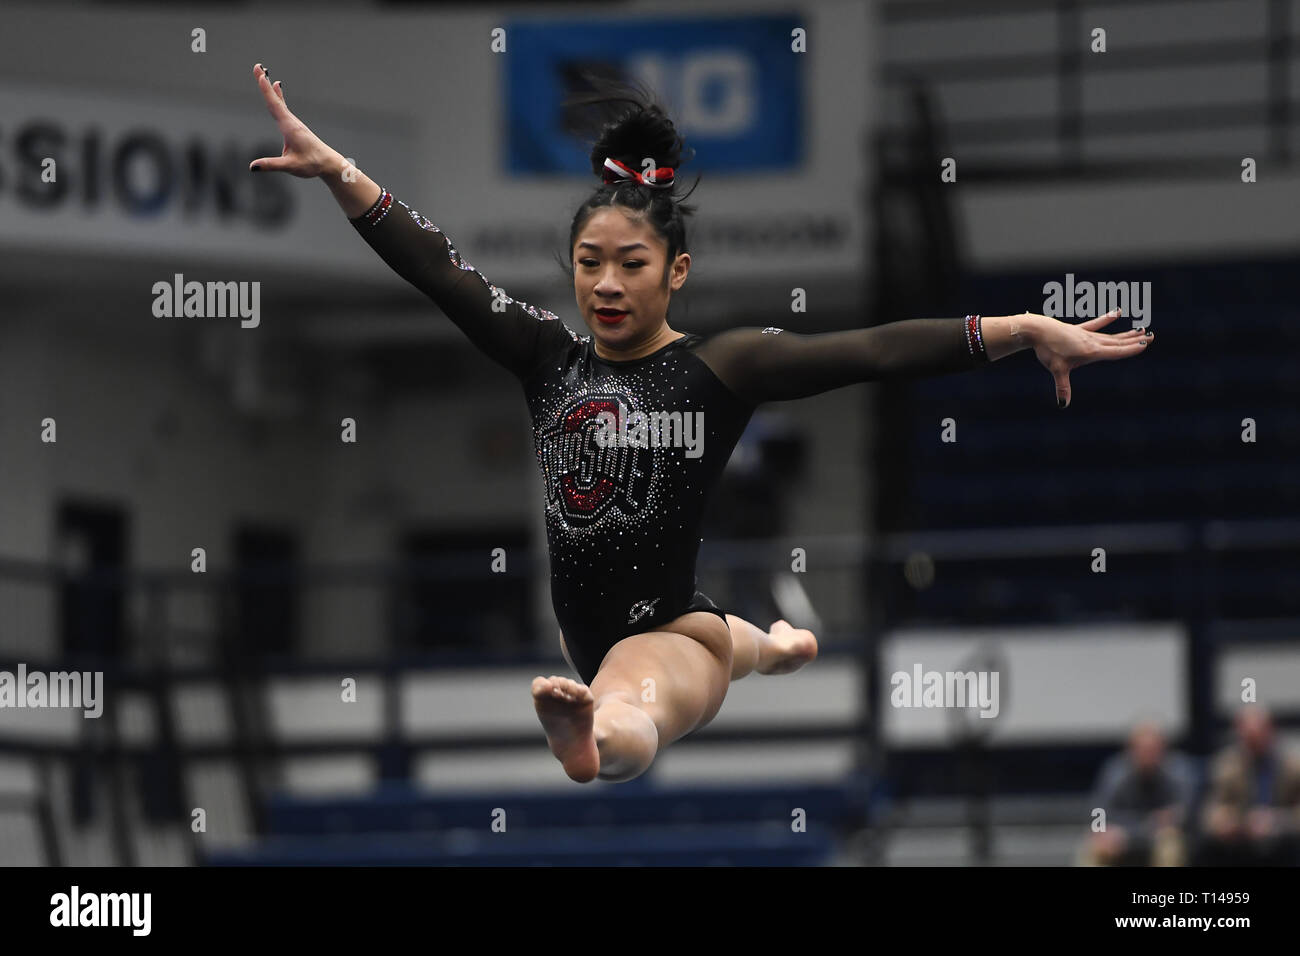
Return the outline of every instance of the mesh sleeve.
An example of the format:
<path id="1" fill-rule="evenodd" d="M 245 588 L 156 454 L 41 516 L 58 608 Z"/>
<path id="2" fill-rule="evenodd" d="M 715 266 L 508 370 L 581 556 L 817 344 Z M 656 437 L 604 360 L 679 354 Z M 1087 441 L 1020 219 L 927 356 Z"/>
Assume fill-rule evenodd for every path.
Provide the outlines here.
<path id="1" fill-rule="evenodd" d="M 398 274 L 430 298 L 481 352 L 525 380 L 544 360 L 573 342 L 583 341 L 552 313 L 513 299 L 474 268 L 437 226 L 383 189 L 379 199 L 366 213 L 349 221 L 371 247 Z"/>
<path id="2" fill-rule="evenodd" d="M 855 383 L 895 378 L 927 377 L 966 370 L 989 364 L 983 349 L 972 349 L 967 340 L 964 318 L 926 318 L 905 320 L 863 329 L 810 334 L 801 334 L 774 328 L 736 328 L 714 335 L 697 349 L 697 354 L 732 392 L 751 404 L 804 398 Z"/>

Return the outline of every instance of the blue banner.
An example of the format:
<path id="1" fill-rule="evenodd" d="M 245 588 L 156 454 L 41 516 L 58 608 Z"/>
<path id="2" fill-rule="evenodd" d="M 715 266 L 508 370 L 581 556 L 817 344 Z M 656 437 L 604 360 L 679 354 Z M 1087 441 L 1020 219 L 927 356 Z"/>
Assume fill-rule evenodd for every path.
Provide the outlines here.
<path id="1" fill-rule="evenodd" d="M 592 176 L 588 145 L 566 131 L 563 101 L 569 93 L 585 91 L 579 73 L 645 81 L 666 104 L 678 131 L 695 152 L 679 175 L 711 170 L 750 172 L 789 171 L 802 163 L 805 139 L 803 99 L 803 53 L 793 51 L 793 31 L 802 24 L 794 16 L 755 16 L 730 18 L 657 20 L 633 18 L 617 21 L 517 21 L 507 27 L 504 64 L 507 120 L 505 170 L 513 174 L 567 173 Z"/>

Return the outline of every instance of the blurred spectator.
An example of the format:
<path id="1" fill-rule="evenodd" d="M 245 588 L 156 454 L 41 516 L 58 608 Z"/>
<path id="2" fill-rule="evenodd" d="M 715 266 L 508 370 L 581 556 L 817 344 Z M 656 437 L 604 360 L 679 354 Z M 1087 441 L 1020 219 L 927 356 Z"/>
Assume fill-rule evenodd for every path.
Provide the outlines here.
<path id="1" fill-rule="evenodd" d="M 1236 741 L 1216 755 L 1211 776 L 1211 789 L 1202 812 L 1202 839 L 1196 861 L 1199 865 L 1222 866 L 1247 865 L 1295 865 L 1300 862 L 1300 759 L 1277 746 L 1271 717 L 1264 707 L 1250 705 L 1239 711 L 1235 718 Z"/>
<path id="2" fill-rule="evenodd" d="M 1164 732 L 1153 723 L 1140 723 L 1132 729 L 1127 749 L 1108 760 L 1100 772 L 1093 806 L 1105 810 L 1105 830 L 1091 833 L 1083 850 L 1081 862 L 1085 865 L 1180 866 L 1186 862 L 1187 841 L 1184 834 L 1194 795 L 1194 775 L 1190 761 L 1182 754 L 1168 751 Z"/>

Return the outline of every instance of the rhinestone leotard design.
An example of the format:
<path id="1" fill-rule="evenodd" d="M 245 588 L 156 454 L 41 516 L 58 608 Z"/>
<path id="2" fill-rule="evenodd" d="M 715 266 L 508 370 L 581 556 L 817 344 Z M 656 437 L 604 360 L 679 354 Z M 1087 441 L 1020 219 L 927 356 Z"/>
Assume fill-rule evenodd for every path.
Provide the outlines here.
<path id="1" fill-rule="evenodd" d="M 970 349 L 963 319 L 919 319 L 866 329 L 803 335 L 776 328 L 737 328 L 709 335 L 685 333 L 648 356 L 628 361 L 604 360 L 595 352 L 591 336 L 579 336 L 549 312 L 513 299 L 475 270 L 438 227 L 385 191 L 369 212 L 349 221 L 393 270 L 429 296 L 477 347 L 519 379 L 531 414 L 537 460 L 543 483 L 553 606 L 576 670 L 590 684 L 608 649 L 624 637 L 653 629 L 693 609 L 726 614 L 696 588 L 696 566 L 703 515 L 711 491 L 758 403 L 809 396 L 848 384 L 892 376 L 934 374 L 975 367 L 987 360 Z"/>

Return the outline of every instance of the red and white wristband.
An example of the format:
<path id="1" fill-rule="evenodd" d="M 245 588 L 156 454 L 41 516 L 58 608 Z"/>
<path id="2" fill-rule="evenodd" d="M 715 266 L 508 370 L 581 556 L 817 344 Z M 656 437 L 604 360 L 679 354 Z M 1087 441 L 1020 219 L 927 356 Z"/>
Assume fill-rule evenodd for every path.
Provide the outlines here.
<path id="1" fill-rule="evenodd" d="M 367 212 L 360 217 L 367 225 L 374 226 L 386 216 L 393 202 L 393 195 L 381 186 L 381 195 Z"/>
<path id="2" fill-rule="evenodd" d="M 988 362 L 988 356 L 982 338 L 981 317 L 977 315 L 966 315 L 964 322 L 964 328 L 967 346 L 970 353 L 973 357 L 981 358 Z"/>

